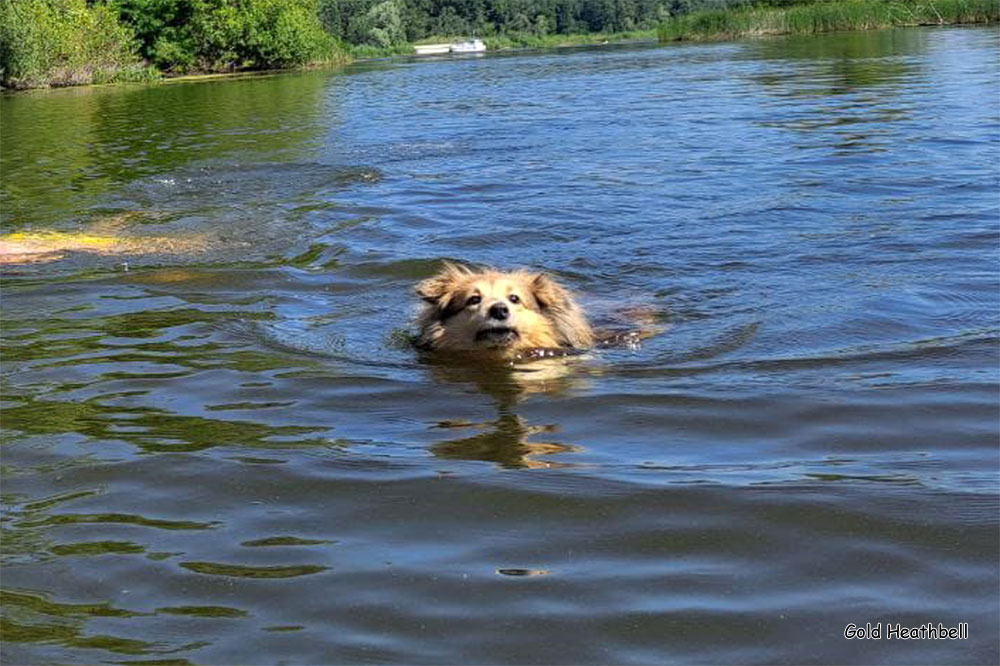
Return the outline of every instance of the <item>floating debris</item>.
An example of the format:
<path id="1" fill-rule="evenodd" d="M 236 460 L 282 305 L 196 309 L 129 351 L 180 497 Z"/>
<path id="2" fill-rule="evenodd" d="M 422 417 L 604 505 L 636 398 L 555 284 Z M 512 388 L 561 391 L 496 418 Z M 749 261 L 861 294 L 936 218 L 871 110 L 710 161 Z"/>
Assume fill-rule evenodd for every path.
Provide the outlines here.
<path id="1" fill-rule="evenodd" d="M 511 568 L 502 568 L 495 571 L 499 574 L 509 576 L 534 576 L 547 575 L 551 573 L 549 570 L 537 569 Z"/>

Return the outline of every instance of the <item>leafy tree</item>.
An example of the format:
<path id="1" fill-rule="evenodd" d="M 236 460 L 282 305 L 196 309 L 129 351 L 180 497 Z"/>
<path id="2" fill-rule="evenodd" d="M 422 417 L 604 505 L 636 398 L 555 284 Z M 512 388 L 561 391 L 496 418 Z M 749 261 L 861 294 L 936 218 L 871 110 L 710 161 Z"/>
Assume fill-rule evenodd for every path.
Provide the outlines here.
<path id="1" fill-rule="evenodd" d="M 386 44 L 388 39 L 394 44 L 437 36 L 525 34 L 538 35 L 584 32 L 611 32 L 653 27 L 669 15 L 669 3 L 702 3 L 716 0 L 392 0 L 392 5 L 398 10 L 404 38 L 386 37 L 384 25 L 374 25 L 372 11 L 382 0 L 320 0 L 319 13 L 326 28 L 334 37 L 350 44 Z M 379 11 L 383 23 L 396 24 L 387 17 L 396 15 Z"/>
<path id="2" fill-rule="evenodd" d="M 366 16 L 369 25 L 368 32 L 368 41 L 374 45 L 385 48 L 405 41 L 405 33 L 403 29 L 401 8 L 399 0 L 384 0 L 370 9 Z"/>

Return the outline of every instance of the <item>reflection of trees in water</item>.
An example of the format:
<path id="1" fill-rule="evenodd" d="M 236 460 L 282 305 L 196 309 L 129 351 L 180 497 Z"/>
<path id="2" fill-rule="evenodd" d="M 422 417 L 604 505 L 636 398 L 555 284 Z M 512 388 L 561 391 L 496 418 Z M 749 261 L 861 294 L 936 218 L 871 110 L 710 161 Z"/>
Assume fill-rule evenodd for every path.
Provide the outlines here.
<path id="1" fill-rule="evenodd" d="M 769 38 L 747 42 L 751 58 L 759 60 L 788 61 L 838 61 L 920 55 L 928 51 L 928 34 L 921 30 L 876 30 L 870 31 L 847 32 L 818 35 Z"/>
<path id="2" fill-rule="evenodd" d="M 118 608 L 106 602 L 92 603 L 65 603 L 52 600 L 47 595 L 31 592 L 5 589 L 0 591 L 0 598 L 5 614 L 1 619 L 4 642 L 9 643 L 28 643 L 54 645 L 77 650 L 88 650 L 84 654 L 94 655 L 93 650 L 105 651 L 118 655 L 165 655 L 192 650 L 205 645 L 201 643 L 189 643 L 185 645 L 171 645 L 161 642 L 152 642 L 120 636 L 85 633 L 86 623 L 97 618 L 113 618 L 124 619 L 154 615 Z M 171 659 L 170 664 L 188 664 L 186 659 Z"/>
<path id="3" fill-rule="evenodd" d="M 330 440 L 317 434 L 325 429 L 317 426 L 274 426 L 250 421 L 228 420 L 178 414 L 154 407 L 124 406 L 105 404 L 99 398 L 78 402 L 51 401 L 32 399 L 4 410 L 5 427 L 30 435 L 82 434 L 96 441 L 124 441 L 144 452 L 193 452 L 219 447 L 249 447 L 255 449 L 276 448 L 280 449 L 307 446 L 329 446 Z M 258 409 L 285 405 L 280 403 L 226 405 L 233 409 Z M 134 378 L 157 379 L 172 379 L 180 375 L 160 375 L 145 373 Z M 105 375 L 106 379 L 134 377 L 122 373 L 117 375 Z"/>
<path id="4" fill-rule="evenodd" d="M 189 163 L 237 153 L 260 153 L 275 161 L 299 160 L 308 157 L 315 146 L 311 142 L 321 137 L 331 123 L 328 106 L 322 95 L 326 77 L 317 72 L 299 75 L 249 78 L 244 80 L 165 85 L 118 96 L 107 95 L 98 98 L 95 128 L 98 142 L 90 149 L 101 175 L 119 181 L 131 180 L 137 176 L 170 171 Z"/>
<path id="5" fill-rule="evenodd" d="M 219 415 L 215 418 L 175 413 L 161 406 L 126 404 L 130 398 L 155 399 L 156 383 L 188 377 L 210 369 L 244 373 L 310 368 L 316 361 L 263 350 L 245 349 L 242 343 L 200 342 L 185 341 L 179 332 L 223 322 L 269 319 L 273 314 L 241 310 L 205 310 L 186 308 L 147 310 L 81 319 L 52 317 L 47 320 L 8 318 L 1 351 L 10 368 L 100 367 L 103 373 L 77 388 L 94 387 L 103 382 L 141 382 L 136 390 L 104 394 L 82 400 L 59 400 L 33 396 L 29 390 L 8 389 L 3 416 L 4 428 L 26 436 L 83 435 L 97 442 L 123 441 L 144 452 L 199 451 L 221 446 L 264 448 L 292 448 L 302 446 L 329 446 L 329 439 L 321 435 L 325 428 L 314 426 L 271 425 L 237 418 L 224 419 L 226 411 L 240 412 L 286 406 L 287 402 L 263 402 L 209 405 L 205 409 Z M 119 339 L 134 340 L 129 346 L 114 344 Z M 181 336 L 180 341 L 161 339 L 171 334 Z"/>
<path id="6" fill-rule="evenodd" d="M 121 525 L 156 529 L 201 531 L 214 526 L 207 523 L 159 520 L 132 514 L 100 514 L 62 513 L 66 504 L 100 494 L 93 490 L 68 493 L 35 501 L 19 502 L 10 495 L 4 495 L 3 566 L 31 564 L 46 566 L 53 558 L 71 562 L 76 558 L 89 558 L 107 555 L 126 555 L 158 559 L 159 554 L 150 552 L 141 544 L 129 541 L 94 540 L 90 541 L 55 543 L 52 528 L 64 525 L 107 525 L 109 530 Z M 151 642 L 123 636 L 87 632 L 87 624 L 94 619 L 148 617 L 155 613 L 134 611 L 118 607 L 107 601 L 67 603 L 53 599 L 45 592 L 11 588 L 8 583 L 0 592 L 0 602 L 3 612 L 1 632 L 8 650 L 15 643 L 55 645 L 65 649 L 82 650 L 96 663 L 95 650 L 122 655 L 163 655 L 195 649 L 199 644 Z M 239 610 L 225 607 L 181 607 L 156 609 L 156 613 L 191 614 L 210 613 L 214 616 L 239 617 L 246 615 Z"/>
<path id="7" fill-rule="evenodd" d="M 760 125 L 805 132 L 832 130 L 836 136 L 830 143 L 839 150 L 874 152 L 883 150 L 889 124 L 906 117 L 908 111 L 897 104 L 896 88 L 917 72 L 917 66 L 904 58 L 927 50 L 927 34 L 922 30 L 888 30 L 768 39 L 752 42 L 753 58 L 780 63 L 753 78 L 769 93 L 782 99 L 827 100 L 823 105 L 809 103 L 798 106 L 785 104 Z"/>
<path id="8" fill-rule="evenodd" d="M 516 367 L 464 364 L 449 365 L 444 359 L 430 366 L 437 380 L 454 383 L 472 384 L 493 400 L 497 411 L 497 419 L 481 423 L 472 423 L 461 421 L 446 421 L 437 424 L 437 428 L 453 430 L 483 429 L 480 433 L 439 442 L 431 447 L 432 454 L 443 458 L 492 462 L 508 468 L 539 468 L 569 466 L 570 463 L 542 460 L 540 456 L 579 451 L 581 447 L 555 442 L 533 441 L 534 436 L 557 432 L 558 424 L 531 425 L 516 413 L 516 406 L 524 396 L 534 393 L 560 394 L 579 383 L 579 378 L 573 376 L 571 362 L 566 359 L 550 359 Z"/>
<path id="9" fill-rule="evenodd" d="M 920 31 L 872 31 L 864 32 L 761 40 L 753 43 L 753 58 L 770 61 L 788 61 L 793 67 L 776 68 L 755 78 L 767 91 L 781 96 L 802 97 L 817 97 L 847 94 L 869 88 L 901 82 L 916 69 L 912 64 L 902 61 L 900 57 L 926 52 L 926 35 Z"/>
<path id="10" fill-rule="evenodd" d="M 245 154 L 251 161 L 256 153 L 268 161 L 299 160 L 310 155 L 331 122 L 329 103 L 322 94 L 328 77 L 316 72 L 303 74 L 153 86 L 80 89 L 7 97 L 0 106 L 4 131 L 4 158 L 0 183 L 5 224 L 34 225 L 63 221 L 80 213 L 117 185 L 155 174 L 168 173 L 183 166 L 236 153 Z"/>

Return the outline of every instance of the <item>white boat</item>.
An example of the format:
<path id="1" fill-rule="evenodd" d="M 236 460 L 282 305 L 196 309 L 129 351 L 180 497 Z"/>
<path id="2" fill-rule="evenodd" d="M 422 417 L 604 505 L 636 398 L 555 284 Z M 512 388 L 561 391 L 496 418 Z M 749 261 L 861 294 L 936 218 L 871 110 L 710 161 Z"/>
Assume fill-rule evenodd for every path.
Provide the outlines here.
<path id="1" fill-rule="evenodd" d="M 477 38 L 461 42 L 455 42 L 450 45 L 450 53 L 474 53 L 486 51 L 486 46 L 484 42 Z"/>
<path id="2" fill-rule="evenodd" d="M 447 43 L 443 43 L 439 44 L 431 44 L 417 45 L 414 47 L 416 55 L 430 55 L 447 54 L 451 52 L 451 45 Z"/>

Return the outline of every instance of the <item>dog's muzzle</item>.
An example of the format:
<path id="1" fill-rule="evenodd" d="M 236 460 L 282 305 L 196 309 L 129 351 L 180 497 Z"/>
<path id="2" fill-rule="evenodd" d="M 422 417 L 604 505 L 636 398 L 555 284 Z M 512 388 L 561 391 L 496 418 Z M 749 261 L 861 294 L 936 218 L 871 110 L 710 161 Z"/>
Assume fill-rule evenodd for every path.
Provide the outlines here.
<path id="1" fill-rule="evenodd" d="M 494 346 L 502 346 L 512 343 L 519 338 L 519 334 L 517 330 L 513 328 L 501 326 L 494 326 L 481 329 L 476 333 L 475 338 L 476 342 L 485 342 Z"/>

